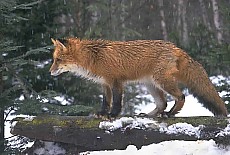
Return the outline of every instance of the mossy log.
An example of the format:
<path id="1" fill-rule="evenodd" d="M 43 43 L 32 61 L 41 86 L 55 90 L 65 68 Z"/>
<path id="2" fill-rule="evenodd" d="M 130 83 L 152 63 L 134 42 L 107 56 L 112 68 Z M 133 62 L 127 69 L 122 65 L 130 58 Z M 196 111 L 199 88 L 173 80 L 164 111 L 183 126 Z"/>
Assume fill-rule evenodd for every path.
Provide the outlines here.
<path id="1" fill-rule="evenodd" d="M 92 117 L 70 116 L 54 116 L 39 116 L 30 121 L 21 119 L 17 119 L 18 122 L 16 124 L 13 128 L 11 132 L 13 134 L 27 137 L 31 139 L 47 141 L 52 142 L 56 142 L 62 144 L 69 145 L 68 149 L 74 148 L 81 152 L 82 151 L 110 150 L 117 149 L 125 149 L 129 144 L 135 145 L 138 149 L 145 145 L 171 140 L 181 140 L 216 139 L 215 135 L 226 127 L 228 123 L 228 119 L 224 118 L 206 117 L 193 117 L 177 118 L 179 117 L 171 118 L 156 118 L 155 120 L 159 122 L 159 123 L 163 122 L 169 125 L 179 122 L 186 122 L 195 126 L 202 125 L 206 126 L 202 130 L 199 138 L 195 136 L 191 136 L 183 134 L 169 134 L 163 133 L 156 129 L 152 129 L 142 130 L 136 129 L 116 130 L 108 133 L 98 127 L 100 122 L 104 120 Z M 228 145 L 230 143 L 230 139 L 228 136 L 227 141 Z M 226 143 L 226 138 L 224 139 L 225 143 Z"/>

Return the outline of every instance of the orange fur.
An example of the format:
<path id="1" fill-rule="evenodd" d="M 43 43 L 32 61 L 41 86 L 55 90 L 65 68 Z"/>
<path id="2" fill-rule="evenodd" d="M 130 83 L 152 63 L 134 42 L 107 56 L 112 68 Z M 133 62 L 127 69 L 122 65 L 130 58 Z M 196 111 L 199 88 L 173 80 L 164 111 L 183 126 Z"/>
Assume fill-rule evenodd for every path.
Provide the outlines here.
<path id="1" fill-rule="evenodd" d="M 182 83 L 192 90 L 197 98 L 203 103 L 205 107 L 212 111 L 216 115 L 227 116 L 227 111 L 224 102 L 222 101 L 208 77 L 204 69 L 199 63 L 195 61 L 182 50 L 171 43 L 160 40 L 143 40 L 127 41 L 123 42 L 119 41 L 97 40 L 82 40 L 75 38 L 67 38 L 65 44 L 57 40 L 52 39 L 55 46 L 55 50 L 53 56 L 54 61 L 50 69 L 51 75 L 58 75 L 64 72 L 70 71 L 78 75 L 102 84 L 104 86 L 106 99 L 108 103 L 104 104 L 112 103 L 111 110 L 115 117 L 121 110 L 112 110 L 120 107 L 121 98 L 120 97 L 123 91 L 123 85 L 127 82 L 131 81 L 144 83 L 155 99 L 156 105 L 156 109 L 149 113 L 150 116 L 155 116 L 164 112 L 166 105 L 166 101 L 164 93 L 168 93 L 174 97 L 176 101 L 174 107 L 170 110 L 169 115 L 173 115 L 180 111 L 184 103 L 184 96 L 178 87 L 178 83 Z"/>

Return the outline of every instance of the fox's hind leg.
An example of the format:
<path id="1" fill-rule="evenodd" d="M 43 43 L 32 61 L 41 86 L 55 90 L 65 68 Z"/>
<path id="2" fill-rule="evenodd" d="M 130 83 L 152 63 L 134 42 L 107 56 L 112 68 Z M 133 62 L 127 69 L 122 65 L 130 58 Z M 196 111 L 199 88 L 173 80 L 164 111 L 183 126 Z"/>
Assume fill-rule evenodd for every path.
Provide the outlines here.
<path id="1" fill-rule="evenodd" d="M 149 92 L 154 98 L 156 106 L 156 108 L 152 111 L 149 113 L 148 112 L 148 116 L 152 117 L 156 117 L 158 114 L 162 114 L 166 108 L 167 104 L 165 97 L 165 96 L 164 92 L 155 86 L 156 85 L 150 84 L 146 84 L 146 86 Z"/>
<path id="2" fill-rule="evenodd" d="M 185 100 L 185 96 L 180 89 L 179 90 L 178 84 L 176 80 L 173 76 L 165 76 L 165 78 L 160 80 L 161 81 L 157 81 L 157 82 L 160 86 L 162 90 L 163 90 L 174 97 L 175 99 L 175 103 L 174 105 L 169 112 L 167 112 L 165 113 L 169 116 L 172 116 L 178 113 L 182 108 L 184 104 Z"/>

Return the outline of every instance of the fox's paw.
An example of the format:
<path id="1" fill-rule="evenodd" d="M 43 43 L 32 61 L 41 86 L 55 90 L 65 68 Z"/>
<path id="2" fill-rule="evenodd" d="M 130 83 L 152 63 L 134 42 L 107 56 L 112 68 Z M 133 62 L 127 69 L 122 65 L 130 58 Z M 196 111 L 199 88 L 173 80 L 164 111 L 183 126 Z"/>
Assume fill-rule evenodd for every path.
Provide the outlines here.
<path id="1" fill-rule="evenodd" d="M 148 115 L 149 114 L 144 113 L 140 113 L 137 115 L 134 116 L 143 117 L 152 117 Z"/>
<path id="2" fill-rule="evenodd" d="M 108 118 L 115 118 L 119 115 L 121 111 L 121 107 L 113 107 L 108 115 Z"/>
<path id="3" fill-rule="evenodd" d="M 167 112 L 165 111 L 161 113 L 157 113 L 156 115 L 150 115 L 145 113 L 141 113 L 137 115 L 134 115 L 140 117 L 154 118 L 158 117 L 167 118 L 173 117 L 176 115 L 169 113 L 171 112 Z"/>
<path id="4" fill-rule="evenodd" d="M 165 111 L 161 113 L 161 117 L 164 118 L 170 118 L 175 117 L 175 114 L 170 114 L 172 113 L 168 112 Z"/>
<path id="5" fill-rule="evenodd" d="M 108 112 L 103 110 L 104 111 L 98 111 L 96 114 L 99 118 L 108 116 L 109 113 Z"/>
<path id="6" fill-rule="evenodd" d="M 106 116 L 108 116 L 108 119 L 112 120 L 117 118 L 118 116 L 118 114 L 114 113 L 110 113 Z"/>
<path id="7" fill-rule="evenodd" d="M 120 112 L 115 110 L 111 110 L 111 111 L 108 115 L 108 119 L 112 120 L 117 118 L 119 116 Z"/>

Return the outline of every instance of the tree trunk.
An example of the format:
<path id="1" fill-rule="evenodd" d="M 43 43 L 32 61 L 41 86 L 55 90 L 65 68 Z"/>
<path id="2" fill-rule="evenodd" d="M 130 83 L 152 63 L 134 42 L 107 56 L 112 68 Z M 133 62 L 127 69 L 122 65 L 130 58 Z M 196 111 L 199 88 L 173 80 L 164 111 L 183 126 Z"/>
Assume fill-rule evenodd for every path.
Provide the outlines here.
<path id="1" fill-rule="evenodd" d="M 0 100 L 0 153 L 1 155 L 4 151 L 5 146 L 4 145 L 4 139 L 5 141 L 4 136 L 4 125 L 5 127 L 4 122 L 5 124 L 4 119 L 4 108 L 3 103 L 2 105 Z M 0 94 L 2 94 L 3 90 L 2 72 L 0 70 Z"/>
<path id="2" fill-rule="evenodd" d="M 182 24 L 181 19 L 182 11 L 182 7 L 181 2 L 184 2 L 180 0 L 178 0 L 178 4 L 177 7 L 178 5 L 177 14 L 177 28 L 179 40 L 181 41 L 182 35 Z"/>
<path id="3" fill-rule="evenodd" d="M 160 11 L 161 23 L 162 35 L 163 33 L 163 39 L 167 41 L 168 39 L 168 35 L 166 27 L 165 17 L 163 7 L 163 0 L 158 0 L 159 7 Z"/>
<path id="4" fill-rule="evenodd" d="M 77 0 L 73 2 L 74 7 L 72 8 L 75 8 L 74 11 L 70 11 L 69 20 L 70 22 L 72 19 L 71 25 L 72 23 L 71 28 L 74 30 L 71 32 L 76 32 L 77 37 L 81 38 L 86 37 L 86 33 L 87 29 L 89 32 L 91 28 L 91 23 L 90 17 L 91 19 L 89 12 L 87 8 L 89 7 L 90 3 L 90 1 L 88 0 Z M 68 27 L 69 26 L 67 22 L 64 26 Z"/>
<path id="5" fill-rule="evenodd" d="M 213 12 L 213 18 L 215 27 L 217 32 L 216 36 L 217 36 L 218 43 L 221 44 L 223 40 L 223 36 L 221 27 L 221 23 L 220 19 L 219 14 L 218 2 L 215 0 L 211 0 L 212 4 Z"/>
<path id="6" fill-rule="evenodd" d="M 0 153 L 1 155 L 4 151 L 5 146 L 4 145 L 4 139 L 5 141 L 4 136 L 4 110 L 1 106 L 0 111 Z"/>
<path id="7" fill-rule="evenodd" d="M 121 34 L 121 40 L 124 41 L 126 40 L 125 31 L 125 26 L 126 28 L 125 23 L 125 5 L 124 0 L 121 0 L 120 4 L 121 2 L 121 15 L 120 13 L 121 27 L 122 28 L 121 31 L 122 31 Z"/>
<path id="8" fill-rule="evenodd" d="M 202 13 L 202 17 L 204 25 L 208 28 L 209 31 L 211 31 L 211 27 L 210 23 L 208 19 L 208 15 L 206 9 L 205 4 L 203 0 L 199 0 L 200 5 Z"/>
<path id="9" fill-rule="evenodd" d="M 182 33 L 182 37 L 183 43 L 186 47 L 187 46 L 189 42 L 188 39 L 188 27 L 186 19 L 186 14 L 187 4 L 187 0 L 180 0 L 180 3 L 182 7 L 182 17 L 181 15 L 182 21 L 182 26 L 183 24 Z"/>

